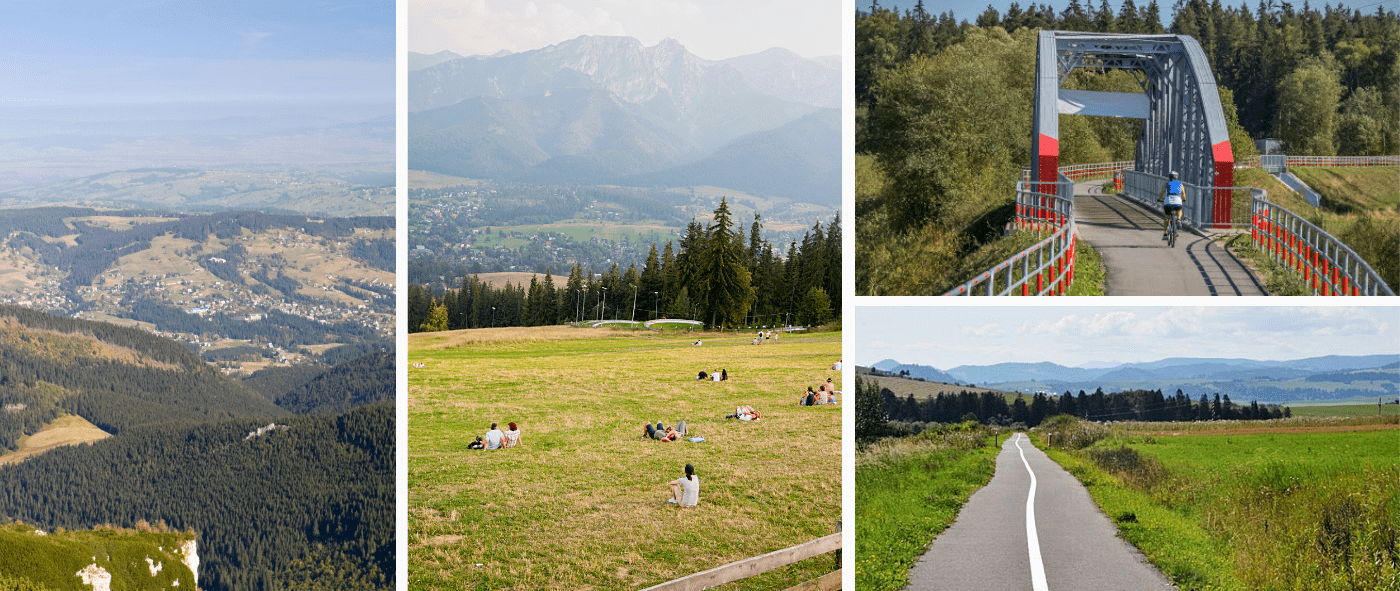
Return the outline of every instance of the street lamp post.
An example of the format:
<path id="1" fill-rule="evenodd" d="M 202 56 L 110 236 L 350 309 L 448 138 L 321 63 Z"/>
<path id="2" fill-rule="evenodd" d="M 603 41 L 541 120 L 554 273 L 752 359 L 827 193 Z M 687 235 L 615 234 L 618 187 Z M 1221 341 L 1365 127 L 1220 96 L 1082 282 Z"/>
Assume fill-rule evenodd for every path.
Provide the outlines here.
<path id="1" fill-rule="evenodd" d="M 658 311 L 658 300 L 659 302 L 658 292 L 653 291 L 654 301 L 654 309 L 653 320 L 656 320 L 658 317 L 657 309 Z"/>
<path id="2" fill-rule="evenodd" d="M 634 304 L 632 309 L 631 322 L 635 324 L 635 313 L 638 291 L 638 286 L 634 284 Z"/>
<path id="3" fill-rule="evenodd" d="M 494 328 L 494 320 L 496 309 L 497 308 L 493 306 L 491 309 L 492 309 L 492 328 Z"/>
<path id="4" fill-rule="evenodd" d="M 602 291 L 602 299 L 600 307 L 599 322 L 603 321 L 603 313 L 606 306 L 607 287 L 601 287 Z"/>

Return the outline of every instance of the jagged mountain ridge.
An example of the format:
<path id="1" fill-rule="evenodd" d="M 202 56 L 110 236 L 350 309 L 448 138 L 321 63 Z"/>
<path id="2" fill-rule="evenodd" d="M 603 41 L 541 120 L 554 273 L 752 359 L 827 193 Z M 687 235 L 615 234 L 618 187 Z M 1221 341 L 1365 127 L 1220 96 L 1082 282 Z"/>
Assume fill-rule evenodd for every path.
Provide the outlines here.
<path id="1" fill-rule="evenodd" d="M 813 200 L 808 186 L 815 179 L 839 185 L 839 166 L 830 165 L 823 148 L 804 145 L 758 136 L 814 114 L 837 119 L 836 130 L 817 141 L 840 152 L 839 116 L 827 115 L 819 105 L 839 104 L 839 70 L 782 50 L 717 62 L 698 58 L 672 39 L 647 48 L 634 38 L 585 36 L 537 50 L 495 57 L 474 56 L 448 60 L 409 73 L 410 168 L 473 178 L 494 178 L 543 183 L 640 183 L 673 186 L 711 185 L 808 202 L 831 201 L 827 194 Z M 735 166 L 757 154 L 769 159 L 762 171 Z M 716 160 L 670 174 L 671 170 L 712 156 Z M 765 84 L 753 84 L 753 76 L 762 76 Z"/>

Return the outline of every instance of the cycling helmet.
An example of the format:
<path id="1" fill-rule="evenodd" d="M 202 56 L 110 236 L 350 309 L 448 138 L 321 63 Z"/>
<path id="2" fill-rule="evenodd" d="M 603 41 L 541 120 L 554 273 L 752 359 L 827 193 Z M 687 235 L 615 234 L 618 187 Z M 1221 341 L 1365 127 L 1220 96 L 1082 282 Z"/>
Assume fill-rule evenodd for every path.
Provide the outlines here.
<path id="1" fill-rule="evenodd" d="M 1178 173 L 1175 171 L 1173 171 L 1169 173 L 1169 178 L 1172 180 L 1176 180 L 1178 177 Z"/>

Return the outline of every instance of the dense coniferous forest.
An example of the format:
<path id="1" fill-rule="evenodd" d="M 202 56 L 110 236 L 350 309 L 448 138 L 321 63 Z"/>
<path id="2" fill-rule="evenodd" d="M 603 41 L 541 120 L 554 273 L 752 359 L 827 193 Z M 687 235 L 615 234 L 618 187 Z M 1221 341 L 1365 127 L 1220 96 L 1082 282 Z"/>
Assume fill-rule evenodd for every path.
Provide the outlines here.
<path id="1" fill-rule="evenodd" d="M 829 225 L 815 224 L 801 239 L 788 245 L 786 251 L 762 239 L 762 220 L 757 214 L 746 231 L 742 223 L 732 220 L 724 201 L 707 227 L 693 220 L 679 243 L 653 244 L 645 265 L 621 270 L 616 263 L 605 272 L 574 266 L 567 277 L 555 277 L 549 270 L 526 285 L 491 286 L 474 277 L 461 277 L 462 284 L 441 292 L 419 285 L 409 286 L 409 332 L 502 326 L 538 326 L 585 320 L 648 320 L 658 317 L 695 319 L 712 326 L 780 325 L 786 323 L 816 325 L 841 316 L 841 239 L 839 215 Z"/>
<path id="2" fill-rule="evenodd" d="M 163 521 L 176 530 L 194 530 L 200 547 L 200 588 L 213 590 L 280 589 L 308 565 L 293 563 L 316 553 L 333 557 L 347 588 L 392 588 L 394 569 L 394 403 L 388 402 L 361 407 L 343 415 L 294 417 L 277 421 L 278 428 L 250 438 L 248 433 L 267 423 L 245 419 L 190 425 L 145 426 L 93 444 L 58 448 L 15 465 L 0 467 L 0 515 L 43 528 L 84 529 L 103 523 L 132 528 L 142 521 Z"/>
<path id="3" fill-rule="evenodd" d="M 1089 394 L 1082 390 L 1076 395 L 1066 392 L 1057 396 L 1037 393 L 1028 398 L 1020 394 L 1009 403 L 1001 392 L 975 392 L 963 391 L 916 399 L 912 393 L 901 397 L 888 388 L 880 388 L 876 380 L 857 379 L 858 405 L 878 402 L 879 409 L 875 423 L 886 421 L 913 423 L 953 423 L 971 420 L 984 424 L 1037 426 L 1046 418 L 1056 415 L 1070 415 L 1093 421 L 1150 421 L 1265 420 L 1292 416 L 1289 408 L 1271 404 L 1261 405 L 1256 401 L 1241 405 L 1218 393 L 1209 399 L 1203 394 L 1196 402 L 1179 390 L 1168 397 L 1160 390 L 1131 390 L 1106 394 L 1100 388 Z"/>
<path id="4" fill-rule="evenodd" d="M 103 523 L 129 528 L 148 521 L 195 532 L 201 548 L 201 589 L 304 589 L 312 580 L 323 589 L 391 589 L 394 575 L 394 369 L 392 352 L 375 352 L 326 370 L 285 369 L 252 376 L 246 385 L 225 377 L 182 345 L 132 328 L 46 315 L 22 308 L 0 306 L 0 449 L 13 449 L 18 439 L 63 413 L 79 415 L 116 436 L 92 444 L 60 447 L 0 469 L 0 520 L 19 520 L 44 528 L 86 529 Z M 291 411 L 272 404 L 281 398 Z M 270 422 L 277 427 L 259 434 Z M 293 411 L 317 416 L 296 417 Z"/>
<path id="5" fill-rule="evenodd" d="M 240 380 L 242 384 L 253 390 L 269 400 L 275 400 L 279 396 L 312 380 L 324 373 L 327 369 L 321 366 L 301 365 L 295 366 L 270 366 L 260 370 Z"/>
<path id="6" fill-rule="evenodd" d="M 389 352 L 377 352 L 337 365 L 311 380 L 287 390 L 276 398 L 277 406 L 299 414 L 333 414 L 346 412 L 352 408 L 370 403 L 393 400 L 396 386 L 395 355 Z"/>

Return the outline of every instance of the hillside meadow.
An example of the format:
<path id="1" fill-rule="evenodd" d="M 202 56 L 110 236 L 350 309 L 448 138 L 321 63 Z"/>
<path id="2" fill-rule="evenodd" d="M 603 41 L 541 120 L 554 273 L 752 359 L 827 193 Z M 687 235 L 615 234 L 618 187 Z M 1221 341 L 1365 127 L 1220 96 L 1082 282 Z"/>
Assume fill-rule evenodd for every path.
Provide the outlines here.
<path id="1" fill-rule="evenodd" d="M 1060 420 L 1040 434 L 1058 445 L 1047 452 L 1086 485 L 1096 502 L 1118 526 L 1121 534 L 1182 589 L 1370 590 L 1400 588 L 1400 558 L 1395 541 L 1400 538 L 1400 493 L 1394 485 L 1400 478 L 1400 433 L 1391 417 L 1366 420 L 1302 418 L 1271 421 L 1226 421 L 1216 430 L 1147 433 L 1142 424 L 1107 427 Z"/>
<path id="2" fill-rule="evenodd" d="M 828 369 L 841 355 L 840 332 L 783 336 L 758 347 L 750 344 L 752 336 L 553 327 L 417 333 L 409 337 L 409 580 L 411 589 L 640 588 L 834 534 L 841 511 L 841 406 L 797 407 L 798 394 L 828 378 L 839 384 L 841 373 Z M 748 589 L 784 589 L 834 570 L 833 557 L 821 556 L 729 586 Z M 694 465 L 701 483 L 699 507 L 684 510 L 664 502 L 670 495 L 665 483 L 681 476 L 686 462 Z M 496 451 L 468 450 L 466 445 L 496 422 L 503 427 L 512 420 L 522 428 L 521 447 Z M 681 420 L 706 441 L 663 443 L 642 438 L 643 422 L 673 424 Z M 722 418 L 744 403 L 762 412 L 762 421 L 746 422 Z M 728 370 L 729 381 L 696 381 L 698 370 Z"/>

